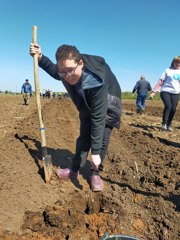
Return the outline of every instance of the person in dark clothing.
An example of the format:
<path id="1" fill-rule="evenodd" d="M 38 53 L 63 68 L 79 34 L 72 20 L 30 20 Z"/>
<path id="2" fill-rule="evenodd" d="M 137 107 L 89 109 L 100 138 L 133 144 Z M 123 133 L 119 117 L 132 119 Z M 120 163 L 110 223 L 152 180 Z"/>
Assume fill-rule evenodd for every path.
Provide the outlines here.
<path id="1" fill-rule="evenodd" d="M 55 64 L 41 52 L 41 47 L 37 44 L 30 43 L 30 55 L 38 54 L 39 66 L 49 74 L 49 75 L 57 80 L 61 80 L 69 95 L 79 111 L 80 127 L 80 134 L 76 142 L 76 150 L 74 158 L 72 160 L 72 165 L 70 168 L 62 169 L 58 169 L 56 173 L 60 178 L 70 178 L 78 176 L 78 172 L 85 164 L 89 152 L 91 149 L 91 185 L 92 191 L 103 191 L 103 183 L 100 177 L 100 172 L 104 166 L 103 162 L 107 151 L 110 137 L 113 127 L 120 128 L 121 104 L 121 88 L 115 76 L 108 65 L 102 57 L 85 54 L 80 54 L 79 50 L 74 46 L 68 45 L 63 45 L 58 48 L 56 52 L 56 64 Z"/>
<path id="2" fill-rule="evenodd" d="M 137 109 L 137 113 L 141 113 L 145 111 L 146 105 L 146 99 L 148 94 L 149 93 L 147 92 L 152 90 L 150 83 L 146 80 L 145 81 L 145 77 L 142 75 L 139 81 L 137 81 L 135 86 L 134 87 L 132 92 L 133 94 L 137 91 L 136 105 Z"/>

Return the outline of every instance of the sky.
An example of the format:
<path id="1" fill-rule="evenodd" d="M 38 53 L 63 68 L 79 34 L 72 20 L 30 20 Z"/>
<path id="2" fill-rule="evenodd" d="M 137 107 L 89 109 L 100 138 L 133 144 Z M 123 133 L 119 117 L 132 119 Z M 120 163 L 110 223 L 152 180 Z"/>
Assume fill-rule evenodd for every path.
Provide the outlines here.
<path id="1" fill-rule="evenodd" d="M 19 0 L 0 0 L 0 27 L 1 31 L 0 38 L 0 91 L 6 91 L 20 92 L 22 84 L 28 79 L 34 91 L 34 78 L 33 59 L 29 54 L 29 47 L 32 40 L 32 27 L 37 25 L 37 40 L 42 49 L 43 54 L 47 56 L 55 63 L 55 53 L 58 47 L 63 44 L 75 45 L 81 53 L 103 56 L 107 62 L 119 81 L 122 91 L 131 91 L 141 75 L 145 75 L 145 78 L 150 82 L 153 87 L 158 80 L 165 68 L 169 67 L 173 58 L 180 54 L 180 33 L 179 28 L 180 0 L 75 0 L 50 0 L 33 0 L 29 1 Z M 40 68 L 38 70 L 39 75 L 40 89 L 49 89 L 56 92 L 66 91 L 61 82 L 52 78 Z"/>

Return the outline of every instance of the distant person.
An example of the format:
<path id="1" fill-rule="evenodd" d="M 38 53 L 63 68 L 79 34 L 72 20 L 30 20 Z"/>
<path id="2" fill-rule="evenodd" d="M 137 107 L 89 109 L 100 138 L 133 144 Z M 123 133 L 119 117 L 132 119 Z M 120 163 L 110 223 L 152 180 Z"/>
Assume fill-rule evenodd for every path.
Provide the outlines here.
<path id="1" fill-rule="evenodd" d="M 160 90 L 160 96 L 164 104 L 164 107 L 162 121 L 162 129 L 164 130 L 173 131 L 172 124 L 173 119 L 176 112 L 177 107 L 180 93 L 180 56 L 176 56 L 173 60 L 172 59 L 171 66 L 165 69 L 161 76 L 159 80 L 153 89 L 152 92 L 149 97 L 152 99 L 156 93 Z"/>
<path id="2" fill-rule="evenodd" d="M 45 98 L 46 96 L 46 90 L 44 88 L 42 91 L 42 97 Z"/>
<path id="3" fill-rule="evenodd" d="M 78 175 L 78 171 L 85 165 L 89 151 L 91 150 L 91 185 L 92 191 L 103 191 L 103 183 L 100 177 L 100 172 L 104 167 L 103 162 L 108 146 L 110 137 L 113 127 L 120 128 L 121 102 L 121 91 L 120 86 L 115 76 L 108 65 L 102 57 L 84 54 L 80 54 L 79 50 L 75 46 L 67 45 L 63 45 L 58 48 L 56 52 L 56 65 L 48 58 L 42 54 L 40 46 L 36 44 L 30 44 L 30 53 L 33 57 L 33 54 L 38 53 L 39 57 L 39 66 L 47 72 L 52 77 L 58 80 L 62 81 L 69 95 L 79 111 L 80 125 L 80 134 L 76 142 L 76 151 L 75 156 L 72 160 L 72 165 L 70 168 L 62 169 L 58 169 L 56 173 L 60 179 L 66 177 L 70 178 Z"/>
<path id="4" fill-rule="evenodd" d="M 51 93 L 49 89 L 46 91 L 46 95 L 48 99 L 49 98 L 50 100 L 51 96 Z"/>
<path id="5" fill-rule="evenodd" d="M 152 89 L 149 81 L 145 80 L 145 76 L 143 74 L 140 78 L 140 80 L 136 82 L 136 85 L 134 87 L 132 93 L 134 94 L 137 90 L 136 106 L 137 110 L 136 108 L 137 113 L 143 113 L 145 111 L 146 105 L 146 101 L 148 93 L 148 91 L 151 91 Z"/>
<path id="6" fill-rule="evenodd" d="M 29 103 L 29 99 L 32 95 L 32 88 L 31 83 L 30 85 L 28 78 L 27 80 L 26 78 L 25 83 L 23 83 L 21 90 L 22 95 L 23 93 L 23 100 L 25 105 L 28 105 Z"/>

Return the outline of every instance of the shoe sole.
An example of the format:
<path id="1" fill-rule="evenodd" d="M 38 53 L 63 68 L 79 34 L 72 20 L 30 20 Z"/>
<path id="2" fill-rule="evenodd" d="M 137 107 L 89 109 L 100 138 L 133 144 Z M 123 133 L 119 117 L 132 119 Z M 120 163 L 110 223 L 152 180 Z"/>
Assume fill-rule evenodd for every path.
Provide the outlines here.
<path id="1" fill-rule="evenodd" d="M 98 192 L 103 191 L 104 186 L 102 186 L 98 188 L 98 187 L 95 188 L 91 187 L 91 190 L 94 192 Z"/>
<path id="2" fill-rule="evenodd" d="M 102 188 L 98 188 L 94 189 L 91 188 L 92 192 L 100 192 L 104 190 Z"/>

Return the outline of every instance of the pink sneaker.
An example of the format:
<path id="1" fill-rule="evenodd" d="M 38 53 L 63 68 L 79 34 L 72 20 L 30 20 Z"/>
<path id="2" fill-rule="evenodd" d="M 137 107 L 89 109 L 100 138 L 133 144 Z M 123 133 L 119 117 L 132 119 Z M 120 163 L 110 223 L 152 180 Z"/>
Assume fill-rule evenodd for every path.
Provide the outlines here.
<path id="1" fill-rule="evenodd" d="M 77 171 L 77 173 L 73 172 L 70 168 L 66 168 L 64 169 L 57 169 L 56 173 L 59 178 L 70 178 L 77 177 L 78 173 Z"/>
<path id="2" fill-rule="evenodd" d="M 103 183 L 99 175 L 95 175 L 91 176 L 91 188 L 93 192 L 102 191 L 103 191 Z"/>

